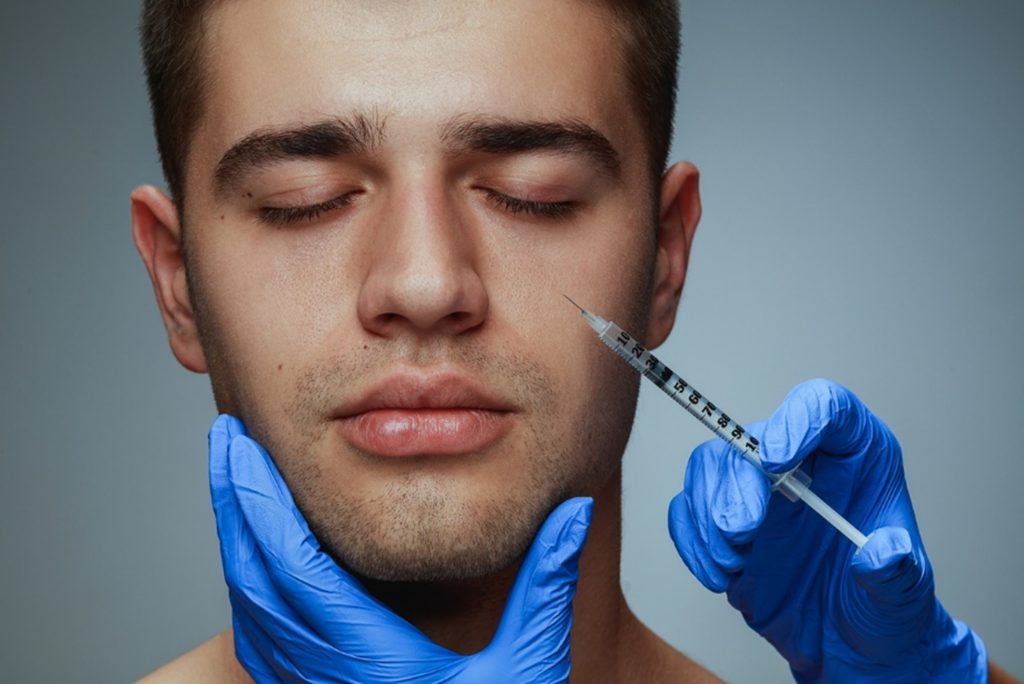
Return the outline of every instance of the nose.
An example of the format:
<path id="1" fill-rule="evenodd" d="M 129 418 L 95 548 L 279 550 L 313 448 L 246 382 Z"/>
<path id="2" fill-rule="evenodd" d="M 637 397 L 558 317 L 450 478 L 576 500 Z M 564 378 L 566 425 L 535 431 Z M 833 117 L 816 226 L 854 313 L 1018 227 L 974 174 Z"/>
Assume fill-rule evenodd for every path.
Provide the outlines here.
<path id="1" fill-rule="evenodd" d="M 459 335 L 475 329 L 486 320 L 489 304 L 487 291 L 479 273 L 478 250 L 471 228 L 463 223 L 442 189 L 429 192 L 425 189 L 405 188 L 388 202 L 379 222 L 374 226 L 372 244 L 368 247 L 369 264 L 358 298 L 358 316 L 364 329 L 374 334 L 387 337 L 399 335 Z"/>

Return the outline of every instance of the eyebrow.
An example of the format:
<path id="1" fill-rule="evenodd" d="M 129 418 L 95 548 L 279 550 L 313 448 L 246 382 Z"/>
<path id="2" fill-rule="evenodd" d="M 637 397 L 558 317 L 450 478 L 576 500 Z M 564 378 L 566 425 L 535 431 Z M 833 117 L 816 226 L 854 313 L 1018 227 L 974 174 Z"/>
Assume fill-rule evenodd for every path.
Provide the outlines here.
<path id="1" fill-rule="evenodd" d="M 290 127 L 260 129 L 249 134 L 230 147 L 217 163 L 214 173 L 214 185 L 217 196 L 224 197 L 233 191 L 247 175 L 263 167 L 291 159 L 327 158 L 371 152 L 381 146 L 385 137 L 385 121 L 380 117 L 356 113 L 349 117 L 337 117 L 322 121 Z M 621 165 L 618 153 L 607 137 L 580 119 L 528 121 L 496 117 L 471 117 L 459 116 L 441 125 L 440 138 L 447 145 L 458 150 L 502 154 L 546 150 L 584 156 L 613 177 L 618 177 Z"/>
<path id="2" fill-rule="evenodd" d="M 497 154 L 505 154 L 538 150 L 548 150 L 587 157 L 604 171 L 614 177 L 618 177 L 620 170 L 620 161 L 618 153 L 607 137 L 580 119 L 573 118 L 549 121 L 525 121 L 502 118 L 471 118 L 459 117 L 442 126 L 441 137 L 448 145 L 466 150 Z"/>
<path id="3" fill-rule="evenodd" d="M 217 195 L 224 196 L 236 188 L 245 176 L 260 168 L 282 161 L 299 158 L 328 158 L 348 154 L 357 154 L 372 151 L 381 145 L 384 135 L 384 121 L 378 117 L 360 114 L 345 118 L 338 117 L 323 121 L 289 128 L 271 128 L 254 131 L 230 147 L 217 164 L 214 174 L 214 184 Z"/>

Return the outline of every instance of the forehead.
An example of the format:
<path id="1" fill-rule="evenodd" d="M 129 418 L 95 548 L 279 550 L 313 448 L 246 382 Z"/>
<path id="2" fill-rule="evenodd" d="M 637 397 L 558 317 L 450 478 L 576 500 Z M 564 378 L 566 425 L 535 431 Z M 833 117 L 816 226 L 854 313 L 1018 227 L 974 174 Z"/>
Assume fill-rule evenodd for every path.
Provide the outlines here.
<path id="1" fill-rule="evenodd" d="M 387 122 L 388 134 L 407 143 L 428 129 L 465 114 L 527 119 L 578 118 L 601 130 L 621 150 L 639 142 L 622 69 L 612 16 L 597 2 L 543 0 L 419 2 L 367 0 L 238 0 L 215 4 L 207 19 L 204 43 L 207 82 L 204 111 L 193 146 L 193 161 L 207 169 L 231 144 L 255 130 L 356 111 L 374 113 Z"/>

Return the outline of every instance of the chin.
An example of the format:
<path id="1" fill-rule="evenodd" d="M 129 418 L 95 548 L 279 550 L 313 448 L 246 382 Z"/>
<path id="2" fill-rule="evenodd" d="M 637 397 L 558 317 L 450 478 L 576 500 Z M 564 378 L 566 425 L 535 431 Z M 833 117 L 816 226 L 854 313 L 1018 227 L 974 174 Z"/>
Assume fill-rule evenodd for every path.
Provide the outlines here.
<path id="1" fill-rule="evenodd" d="M 560 488 L 539 489 L 530 482 L 509 485 L 499 498 L 467 498 L 432 481 L 413 480 L 393 484 L 385 493 L 371 500 L 356 503 L 333 500 L 307 501 L 309 525 L 325 550 L 341 565 L 361 576 L 375 580 L 429 582 L 473 579 L 498 573 L 512 566 L 525 554 L 537 530 L 550 511 L 562 500 Z"/>

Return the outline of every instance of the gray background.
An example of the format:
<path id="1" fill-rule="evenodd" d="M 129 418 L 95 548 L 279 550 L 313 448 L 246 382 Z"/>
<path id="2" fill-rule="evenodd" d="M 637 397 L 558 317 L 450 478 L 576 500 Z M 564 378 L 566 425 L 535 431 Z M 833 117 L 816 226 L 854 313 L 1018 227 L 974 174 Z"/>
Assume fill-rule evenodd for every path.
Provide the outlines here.
<path id="1" fill-rule="evenodd" d="M 895 429 L 904 446 L 911 491 L 945 606 L 981 632 L 995 660 L 1024 676 L 1020 482 L 1024 473 L 1019 436 L 1024 380 L 1018 353 L 1024 324 L 1021 222 L 1024 217 L 1024 3 L 1014 1 L 732 2 L 689 0 L 684 7 L 684 49 L 675 158 L 690 158 L 702 167 L 705 208 L 678 327 L 660 355 L 742 421 L 763 418 L 798 380 L 827 375 L 850 386 Z M 8 2 L 0 5 L 0 420 L 0 667 L 8 681 L 122 681 L 140 675 L 228 626 L 229 618 L 205 476 L 205 434 L 214 412 L 206 379 L 180 369 L 169 352 L 146 275 L 129 239 L 128 194 L 135 184 L 160 180 L 135 35 L 137 7 L 131 2 Z M 636 432 L 626 455 L 624 585 L 635 611 L 674 644 L 731 681 L 788 681 L 788 668 L 719 596 L 704 591 L 679 561 L 665 531 L 665 506 L 680 485 L 687 454 L 706 434 L 645 388 Z"/>

